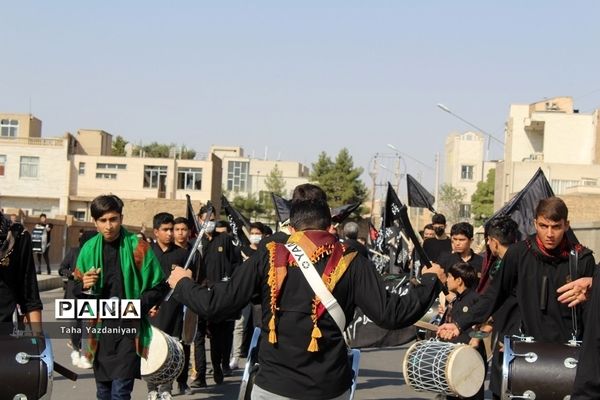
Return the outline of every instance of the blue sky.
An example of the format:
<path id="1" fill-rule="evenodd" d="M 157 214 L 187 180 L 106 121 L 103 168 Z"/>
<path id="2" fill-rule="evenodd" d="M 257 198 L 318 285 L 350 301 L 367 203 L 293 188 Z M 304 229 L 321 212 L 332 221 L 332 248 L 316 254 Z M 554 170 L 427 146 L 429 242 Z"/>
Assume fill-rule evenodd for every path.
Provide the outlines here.
<path id="1" fill-rule="evenodd" d="M 272 2 L 126 1 L 81 2 L 56 0 L 49 2 L 7 1 L 2 5 L 0 81 L 0 110 L 8 112 L 30 112 L 42 119 L 44 136 L 56 136 L 82 128 L 102 129 L 136 143 L 175 142 L 205 153 L 211 144 L 244 146 L 247 154 L 262 157 L 268 147 L 268 158 L 296 159 L 310 166 L 322 150 L 334 157 L 342 147 L 348 147 L 357 165 L 366 168 L 375 153 L 390 153 L 387 143 L 433 167 L 435 152 L 443 153 L 444 139 L 449 132 L 466 130 L 470 127 L 435 107 L 440 102 L 484 130 L 501 138 L 510 103 L 530 103 L 548 97 L 571 94 L 582 113 L 600 107 L 598 1 L 411 2 L 387 1 Z M 422 174 L 425 187 L 433 187 L 434 171 L 406 157 L 407 173 Z M 491 156 L 501 157 L 501 148 L 493 144 Z M 384 169 L 379 179 L 394 179 Z"/>

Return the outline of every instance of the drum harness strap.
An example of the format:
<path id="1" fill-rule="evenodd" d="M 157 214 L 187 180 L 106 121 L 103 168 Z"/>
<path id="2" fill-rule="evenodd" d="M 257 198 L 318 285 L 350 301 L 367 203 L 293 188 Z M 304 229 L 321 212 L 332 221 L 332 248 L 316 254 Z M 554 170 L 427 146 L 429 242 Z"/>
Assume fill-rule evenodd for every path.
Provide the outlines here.
<path id="1" fill-rule="evenodd" d="M 569 280 L 572 281 L 576 280 L 578 277 L 578 263 L 579 255 L 578 250 L 574 249 L 569 252 Z M 578 343 L 578 313 L 579 311 L 577 306 L 571 307 L 572 321 L 572 340 L 569 342 L 575 345 Z"/>

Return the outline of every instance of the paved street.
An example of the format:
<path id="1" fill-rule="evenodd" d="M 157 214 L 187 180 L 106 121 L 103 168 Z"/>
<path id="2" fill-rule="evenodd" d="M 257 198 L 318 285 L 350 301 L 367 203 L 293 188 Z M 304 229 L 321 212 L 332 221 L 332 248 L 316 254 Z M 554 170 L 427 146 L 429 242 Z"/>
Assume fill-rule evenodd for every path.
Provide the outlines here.
<path id="1" fill-rule="evenodd" d="M 385 349 L 368 349 L 362 351 L 359 382 L 355 399 L 433 399 L 434 395 L 416 392 L 404 385 L 401 371 L 404 352 L 407 346 L 399 348 Z M 95 398 L 95 387 L 92 370 L 84 370 L 71 366 L 69 354 L 70 354 L 66 339 L 53 339 L 54 354 L 57 361 L 81 374 L 77 382 L 69 381 L 56 373 L 54 378 L 53 399 L 79 400 Z M 237 399 L 242 371 L 238 369 L 231 378 L 226 378 L 224 384 L 215 387 L 211 377 L 207 376 L 209 387 L 203 390 L 199 390 L 190 396 L 176 396 L 180 400 L 203 399 Z M 56 289 L 41 293 L 44 304 L 44 321 L 54 321 L 54 299 L 62 297 L 62 289 Z M 132 399 L 145 399 L 147 394 L 145 382 L 136 380 Z"/>

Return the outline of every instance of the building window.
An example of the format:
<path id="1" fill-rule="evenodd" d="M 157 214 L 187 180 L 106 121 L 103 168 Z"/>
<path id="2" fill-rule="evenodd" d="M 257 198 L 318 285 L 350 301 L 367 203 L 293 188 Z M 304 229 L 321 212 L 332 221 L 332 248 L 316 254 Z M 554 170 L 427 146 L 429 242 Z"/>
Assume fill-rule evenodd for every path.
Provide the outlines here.
<path id="1" fill-rule="evenodd" d="M 461 179 L 464 180 L 473 180 L 473 174 L 474 166 L 472 165 L 462 165 L 461 168 Z"/>
<path id="2" fill-rule="evenodd" d="M 126 168 L 126 164 L 108 163 L 97 163 L 96 165 L 96 169 L 112 169 L 125 170 Z"/>
<path id="3" fill-rule="evenodd" d="M 79 162 L 78 170 L 78 174 L 80 175 L 84 175 L 85 173 L 85 162 Z"/>
<path id="4" fill-rule="evenodd" d="M 202 190 L 202 168 L 178 168 L 178 176 L 177 189 L 192 190 Z"/>
<path id="5" fill-rule="evenodd" d="M 4 176 L 5 174 L 6 156 L 7 155 L 0 155 L 0 176 Z"/>
<path id="6" fill-rule="evenodd" d="M 70 214 L 77 220 L 84 221 L 85 219 L 85 211 L 75 210 L 77 211 L 71 211 Z"/>
<path id="7" fill-rule="evenodd" d="M 165 184 L 167 172 L 167 166 L 144 166 L 144 179 L 143 188 L 157 188 L 161 187 L 162 191 Z"/>
<path id="8" fill-rule="evenodd" d="M 116 180 L 117 178 L 117 174 L 115 173 L 96 173 L 96 179 L 105 179 Z"/>
<path id="9" fill-rule="evenodd" d="M 18 133 L 19 124 L 19 120 L 3 119 L 1 120 L 0 121 L 0 136 L 5 137 L 16 137 Z"/>
<path id="10" fill-rule="evenodd" d="M 241 192 L 239 191 L 246 192 L 247 190 L 248 174 L 249 166 L 249 162 L 245 161 L 229 161 L 228 164 L 227 191 Z"/>
<path id="11" fill-rule="evenodd" d="M 39 157 L 35 157 L 21 156 L 20 159 L 20 177 L 34 178 L 38 178 L 39 162 Z"/>
<path id="12" fill-rule="evenodd" d="M 471 205 L 469 204 L 461 204 L 459 210 L 459 218 L 463 218 L 467 219 L 471 217 Z"/>

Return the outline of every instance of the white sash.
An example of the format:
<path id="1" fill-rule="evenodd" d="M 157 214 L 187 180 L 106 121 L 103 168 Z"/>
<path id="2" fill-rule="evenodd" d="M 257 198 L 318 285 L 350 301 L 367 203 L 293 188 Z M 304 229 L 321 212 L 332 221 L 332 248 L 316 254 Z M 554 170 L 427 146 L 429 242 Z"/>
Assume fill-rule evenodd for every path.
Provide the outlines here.
<path id="1" fill-rule="evenodd" d="M 286 243 L 286 247 L 297 262 L 298 266 L 314 292 L 320 300 L 336 323 L 342 333 L 344 332 L 346 321 L 345 315 L 341 307 L 335 298 L 327 288 L 321 277 L 316 270 L 313 264 L 302 248 L 297 243 Z"/>

